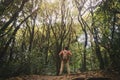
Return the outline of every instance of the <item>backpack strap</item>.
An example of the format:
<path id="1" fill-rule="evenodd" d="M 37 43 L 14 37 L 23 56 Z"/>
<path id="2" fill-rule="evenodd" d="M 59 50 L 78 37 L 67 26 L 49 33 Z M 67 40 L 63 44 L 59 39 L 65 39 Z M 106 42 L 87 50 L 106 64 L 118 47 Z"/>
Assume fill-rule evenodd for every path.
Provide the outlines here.
<path id="1" fill-rule="evenodd" d="M 62 55 L 62 60 L 67 61 L 69 60 L 69 51 L 65 50 L 63 50 Z"/>

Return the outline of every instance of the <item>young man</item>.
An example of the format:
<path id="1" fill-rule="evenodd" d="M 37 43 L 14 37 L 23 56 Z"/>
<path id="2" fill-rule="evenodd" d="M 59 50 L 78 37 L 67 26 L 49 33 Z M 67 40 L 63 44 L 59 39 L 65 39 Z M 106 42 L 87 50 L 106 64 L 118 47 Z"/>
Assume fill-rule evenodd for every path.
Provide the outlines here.
<path id="1" fill-rule="evenodd" d="M 59 75 L 61 75 L 63 71 L 64 66 L 66 63 L 67 69 L 68 74 L 70 74 L 69 61 L 70 57 L 72 54 L 68 49 L 68 47 L 65 47 L 64 50 L 62 50 L 59 54 L 59 55 L 61 58 L 61 64 L 60 71 Z"/>

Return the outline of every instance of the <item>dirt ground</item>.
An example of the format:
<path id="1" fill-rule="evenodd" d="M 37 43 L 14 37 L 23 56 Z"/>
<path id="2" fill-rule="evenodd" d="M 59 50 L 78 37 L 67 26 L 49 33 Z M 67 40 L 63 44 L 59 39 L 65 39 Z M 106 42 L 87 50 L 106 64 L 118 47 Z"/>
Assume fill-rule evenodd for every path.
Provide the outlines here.
<path id="1" fill-rule="evenodd" d="M 7 80 L 120 80 L 120 76 L 116 74 L 114 74 L 114 75 L 110 73 L 108 74 L 100 72 L 87 72 L 83 73 L 80 73 L 67 75 L 55 76 L 41 75 L 29 75 L 14 77 L 6 79 Z"/>

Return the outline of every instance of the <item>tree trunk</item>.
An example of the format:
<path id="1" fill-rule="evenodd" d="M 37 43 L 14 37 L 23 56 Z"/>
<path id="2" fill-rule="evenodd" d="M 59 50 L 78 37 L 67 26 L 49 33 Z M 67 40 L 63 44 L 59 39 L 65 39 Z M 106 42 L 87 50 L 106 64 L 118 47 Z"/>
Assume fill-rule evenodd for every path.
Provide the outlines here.
<path id="1" fill-rule="evenodd" d="M 15 42 L 15 36 L 12 41 L 12 46 L 11 44 L 10 52 L 9 61 L 12 61 L 13 59 L 13 53 Z"/>
<path id="2" fill-rule="evenodd" d="M 4 32 L 7 28 L 18 16 L 20 12 L 24 7 L 25 3 L 29 0 L 23 0 L 21 5 L 19 9 L 18 9 L 8 21 L 8 22 L 5 23 L 0 30 L 0 35 L 4 33 Z"/>
<path id="3" fill-rule="evenodd" d="M 100 69 L 104 69 L 104 61 L 102 57 L 99 45 L 98 40 L 97 34 L 98 36 L 96 28 L 94 28 L 94 36 L 93 34 L 94 38 L 95 46 L 95 51 L 97 52 L 95 52 L 99 62 L 99 67 Z"/>
<path id="4" fill-rule="evenodd" d="M 6 42 L 5 47 L 4 46 L 0 53 L 0 60 L 2 60 L 6 54 L 7 48 L 8 50 L 9 44 L 10 44 L 12 40 L 15 36 L 20 27 L 32 14 L 38 10 L 35 10 L 34 12 L 29 15 L 17 26 L 16 27 L 13 32 L 11 36 L 10 35 L 10 39 Z"/>
<path id="5" fill-rule="evenodd" d="M 62 45 L 57 45 L 56 52 L 56 75 L 59 75 L 60 66 L 61 60 L 60 62 L 59 52 L 61 51 L 62 47 Z"/>
<path id="6" fill-rule="evenodd" d="M 84 47 L 83 56 L 83 63 L 82 67 L 83 71 L 86 71 L 86 49 L 88 37 L 87 37 L 86 24 L 82 17 L 82 16 L 79 15 L 78 18 L 78 20 L 82 28 L 83 33 L 84 31 L 85 37 Z"/>

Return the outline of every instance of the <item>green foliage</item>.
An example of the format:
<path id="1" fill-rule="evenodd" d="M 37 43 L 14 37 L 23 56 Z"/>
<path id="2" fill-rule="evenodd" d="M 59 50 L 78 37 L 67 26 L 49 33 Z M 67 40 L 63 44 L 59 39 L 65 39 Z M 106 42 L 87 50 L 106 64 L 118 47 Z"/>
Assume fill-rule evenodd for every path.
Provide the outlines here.
<path id="1" fill-rule="evenodd" d="M 109 64 L 109 66 L 111 66 L 115 68 L 113 69 L 120 69 L 120 68 L 118 68 L 120 65 L 118 65 L 119 61 L 118 58 L 119 60 L 119 40 L 120 40 L 118 36 L 119 36 L 120 29 L 118 28 L 119 26 L 119 19 L 118 19 L 120 11 L 119 12 L 120 6 L 119 7 L 120 2 L 117 0 L 110 0 L 109 2 L 107 1 L 103 2 L 101 6 L 100 4 L 100 8 L 96 11 L 96 14 L 95 19 L 100 21 L 95 25 L 99 26 L 100 31 L 100 35 L 102 36 L 100 40 L 101 40 L 100 43 L 102 49 L 103 47 L 102 51 L 101 49 L 103 57 L 106 53 L 107 58 L 106 56 L 104 59 L 106 62 L 106 57 L 108 61 L 110 61 L 104 64 Z M 108 65 L 106 65 L 107 68 L 108 66 Z"/>
<path id="2" fill-rule="evenodd" d="M 13 76 L 27 74 L 41 73 L 41 69 L 42 69 L 44 65 L 43 66 L 43 61 L 41 56 L 36 53 L 38 52 L 32 51 L 34 52 L 30 52 L 18 53 L 20 54 L 19 57 L 9 62 L 4 62 L 3 65 L 0 70 L 1 73 L 0 74 L 2 76 L 12 76 L 15 75 Z"/>

